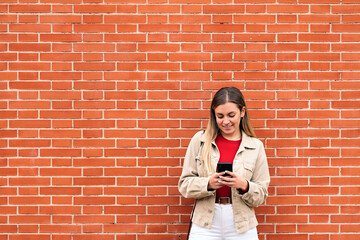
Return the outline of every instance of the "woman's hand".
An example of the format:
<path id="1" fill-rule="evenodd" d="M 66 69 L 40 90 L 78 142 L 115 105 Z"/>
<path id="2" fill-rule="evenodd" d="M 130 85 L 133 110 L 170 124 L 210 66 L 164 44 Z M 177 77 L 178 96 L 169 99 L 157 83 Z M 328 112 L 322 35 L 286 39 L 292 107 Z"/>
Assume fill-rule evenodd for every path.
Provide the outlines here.
<path id="1" fill-rule="evenodd" d="M 228 174 L 231 175 L 226 177 L 224 176 L 219 176 L 221 180 L 221 183 L 226 186 L 235 188 L 240 189 L 245 192 L 248 188 L 248 181 L 236 173 L 227 171 L 224 172 Z"/>
<path id="2" fill-rule="evenodd" d="M 225 172 L 220 172 L 222 173 L 215 173 L 212 175 L 211 176 L 208 183 L 208 190 L 216 190 L 224 186 L 224 184 L 221 180 L 221 178 L 218 178 L 225 174 Z"/>

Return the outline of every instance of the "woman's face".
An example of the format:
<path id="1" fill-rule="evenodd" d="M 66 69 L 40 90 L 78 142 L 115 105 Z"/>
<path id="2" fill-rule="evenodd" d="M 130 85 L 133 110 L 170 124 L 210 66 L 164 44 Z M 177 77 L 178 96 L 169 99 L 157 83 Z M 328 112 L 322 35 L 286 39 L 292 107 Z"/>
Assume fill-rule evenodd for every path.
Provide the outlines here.
<path id="1" fill-rule="evenodd" d="M 216 121 L 217 124 L 220 129 L 222 136 L 230 140 L 234 140 L 242 138 L 241 137 L 240 128 L 240 124 L 241 116 L 242 118 L 245 114 L 245 108 L 243 108 L 241 112 L 239 108 L 238 108 L 236 104 L 231 102 L 226 103 L 218 106 L 214 109 L 215 113 Z"/>

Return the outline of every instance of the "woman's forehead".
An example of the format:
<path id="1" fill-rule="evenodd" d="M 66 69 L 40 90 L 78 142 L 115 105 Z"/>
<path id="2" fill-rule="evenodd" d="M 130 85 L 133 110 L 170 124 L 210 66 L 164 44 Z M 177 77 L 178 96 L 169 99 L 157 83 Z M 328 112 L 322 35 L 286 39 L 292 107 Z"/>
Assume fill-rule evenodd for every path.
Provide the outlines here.
<path id="1" fill-rule="evenodd" d="M 237 104 L 231 102 L 227 102 L 227 103 L 219 105 L 214 109 L 216 113 L 217 112 L 222 113 L 227 113 L 237 111 L 239 111 L 239 109 L 237 105 Z"/>

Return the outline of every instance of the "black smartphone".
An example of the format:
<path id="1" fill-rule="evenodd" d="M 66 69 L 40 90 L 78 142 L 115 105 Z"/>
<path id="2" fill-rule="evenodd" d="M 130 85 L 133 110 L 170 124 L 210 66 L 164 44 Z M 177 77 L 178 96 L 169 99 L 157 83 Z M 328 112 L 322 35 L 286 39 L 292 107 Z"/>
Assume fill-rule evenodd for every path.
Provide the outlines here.
<path id="1" fill-rule="evenodd" d="M 217 166 L 217 172 L 224 172 L 226 170 L 232 172 L 232 163 L 218 163 Z M 225 174 L 222 176 L 230 176 L 229 174 Z"/>

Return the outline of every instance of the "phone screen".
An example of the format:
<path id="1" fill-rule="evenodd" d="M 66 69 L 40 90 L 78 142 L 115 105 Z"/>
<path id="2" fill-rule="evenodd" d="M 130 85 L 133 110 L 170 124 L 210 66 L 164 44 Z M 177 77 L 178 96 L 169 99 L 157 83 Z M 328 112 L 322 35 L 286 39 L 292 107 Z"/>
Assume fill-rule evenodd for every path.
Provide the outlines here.
<path id="1" fill-rule="evenodd" d="M 232 163 L 218 163 L 217 166 L 217 172 L 224 172 L 226 170 L 232 172 Z M 222 176 L 229 176 L 229 174 L 225 174 Z"/>

